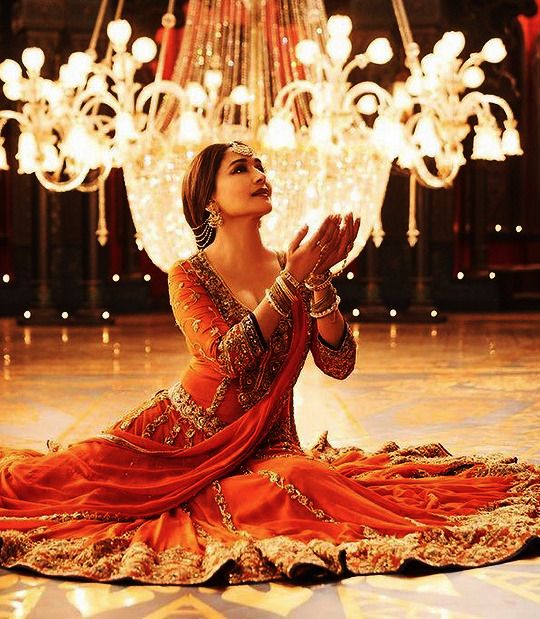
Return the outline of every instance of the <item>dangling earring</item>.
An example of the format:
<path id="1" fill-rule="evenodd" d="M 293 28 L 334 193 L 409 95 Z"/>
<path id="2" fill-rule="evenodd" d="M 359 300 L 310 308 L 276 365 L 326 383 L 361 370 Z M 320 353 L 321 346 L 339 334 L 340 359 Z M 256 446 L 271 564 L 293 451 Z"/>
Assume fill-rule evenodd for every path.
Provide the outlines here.
<path id="1" fill-rule="evenodd" d="M 211 200 L 205 210 L 209 211 L 209 215 L 206 221 L 211 228 L 215 229 L 223 225 L 223 218 L 217 207 L 217 203 L 213 200 Z"/>

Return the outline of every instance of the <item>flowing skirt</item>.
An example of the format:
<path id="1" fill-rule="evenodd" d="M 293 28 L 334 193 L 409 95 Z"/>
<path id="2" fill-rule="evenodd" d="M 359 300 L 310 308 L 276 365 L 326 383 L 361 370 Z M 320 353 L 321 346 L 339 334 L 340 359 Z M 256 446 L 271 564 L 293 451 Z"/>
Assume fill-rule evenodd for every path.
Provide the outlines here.
<path id="1" fill-rule="evenodd" d="M 540 469 L 502 457 L 453 457 L 439 444 L 401 450 L 393 443 L 370 455 L 357 448 L 334 449 L 323 435 L 315 447 L 305 453 L 299 449 L 247 458 L 236 470 L 209 484 L 184 503 L 153 516 L 137 517 L 115 514 L 113 503 L 106 512 L 65 511 L 58 505 L 55 513 L 19 516 L 16 511 L 19 499 L 4 489 L 3 506 L 9 503 L 12 515 L 0 517 L 0 564 L 6 567 L 24 567 L 49 575 L 107 581 L 126 579 L 153 584 L 238 583 L 310 576 L 393 573 L 415 560 L 436 567 L 476 567 L 503 561 L 515 556 L 527 543 L 540 536 Z M 9 461 L 35 461 L 36 471 L 46 457 L 36 452 L 0 452 L 1 487 L 9 489 Z M 62 471 L 62 475 L 77 475 L 77 471 Z M 63 461 L 59 451 L 57 464 Z M 108 449 L 106 441 L 100 449 Z"/>

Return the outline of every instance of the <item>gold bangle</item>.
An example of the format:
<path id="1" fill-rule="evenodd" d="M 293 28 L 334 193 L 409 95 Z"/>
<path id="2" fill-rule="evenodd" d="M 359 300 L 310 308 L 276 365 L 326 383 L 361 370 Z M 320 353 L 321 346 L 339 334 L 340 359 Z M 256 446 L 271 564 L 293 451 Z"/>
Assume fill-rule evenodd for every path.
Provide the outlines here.
<path id="1" fill-rule="evenodd" d="M 333 277 L 332 273 L 328 270 L 323 273 L 319 274 L 311 273 L 304 283 L 307 289 L 311 291 L 318 291 L 323 289 L 329 286 Z"/>
<path id="2" fill-rule="evenodd" d="M 275 282 L 280 289 L 282 291 L 292 304 L 294 302 L 295 298 L 294 294 L 293 293 L 281 275 L 280 275 L 276 278 Z"/>
<path id="3" fill-rule="evenodd" d="M 311 317 L 318 319 L 325 317 L 332 314 L 338 310 L 339 304 L 341 300 L 339 296 L 340 295 L 336 295 L 335 301 L 330 307 L 319 312 L 310 312 Z"/>
<path id="4" fill-rule="evenodd" d="M 288 271 L 287 270 L 283 270 L 280 274 L 286 282 L 290 283 L 295 290 L 300 286 L 300 282 Z"/>
<path id="5" fill-rule="evenodd" d="M 285 317 L 289 314 L 286 312 L 281 308 L 279 306 L 275 299 L 273 297 L 270 289 L 266 289 L 265 292 L 265 297 L 272 309 L 277 313 L 283 317 Z"/>

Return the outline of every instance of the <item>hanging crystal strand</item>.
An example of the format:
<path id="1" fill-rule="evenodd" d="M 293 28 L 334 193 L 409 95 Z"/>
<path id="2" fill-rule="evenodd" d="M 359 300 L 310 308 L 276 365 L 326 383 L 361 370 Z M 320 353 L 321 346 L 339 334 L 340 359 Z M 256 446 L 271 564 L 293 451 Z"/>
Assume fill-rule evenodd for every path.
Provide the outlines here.
<path id="1" fill-rule="evenodd" d="M 98 222 L 96 232 L 97 239 L 101 246 L 103 246 L 107 243 L 108 237 L 108 231 L 106 223 L 106 215 L 105 192 L 105 181 L 101 177 L 98 183 Z"/>
<path id="2" fill-rule="evenodd" d="M 416 215 L 416 205 L 417 181 L 416 174 L 412 172 L 409 179 L 409 218 L 407 236 L 410 247 L 414 247 L 416 244 L 420 233 L 417 228 Z"/>

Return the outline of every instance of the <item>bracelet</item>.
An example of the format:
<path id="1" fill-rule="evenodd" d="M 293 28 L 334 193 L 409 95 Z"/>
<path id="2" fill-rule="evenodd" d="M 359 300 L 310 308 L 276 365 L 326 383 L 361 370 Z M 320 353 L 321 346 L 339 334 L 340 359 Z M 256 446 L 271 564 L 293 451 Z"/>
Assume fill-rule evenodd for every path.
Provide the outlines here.
<path id="1" fill-rule="evenodd" d="M 265 289 L 265 297 L 269 304 L 272 308 L 276 312 L 283 317 L 286 317 L 289 313 L 279 306 L 277 301 L 272 295 L 271 289 Z"/>
<path id="2" fill-rule="evenodd" d="M 331 313 L 336 309 L 340 301 L 335 288 L 330 284 L 324 289 L 322 298 L 316 301 L 313 298 L 310 305 L 310 314 L 312 317 L 319 318 Z"/>
<path id="3" fill-rule="evenodd" d="M 311 273 L 304 283 L 306 288 L 311 291 L 318 291 L 323 289 L 329 286 L 333 277 L 332 273 L 328 270 L 320 274 Z"/>
<path id="4" fill-rule="evenodd" d="M 281 271 L 280 275 L 286 282 L 290 283 L 294 290 L 295 290 L 300 286 L 300 282 L 288 271 L 286 270 L 282 270 L 284 271 Z"/>
<path id="5" fill-rule="evenodd" d="M 319 312 L 310 312 L 311 317 L 316 318 L 314 319 L 319 319 L 334 313 L 338 308 L 341 300 L 339 296 L 340 295 L 336 295 L 334 303 L 328 308 Z"/>
<path id="6" fill-rule="evenodd" d="M 286 283 L 282 276 L 280 275 L 276 278 L 275 283 L 278 287 L 289 300 L 291 304 L 294 302 L 295 298 L 294 294 Z"/>

